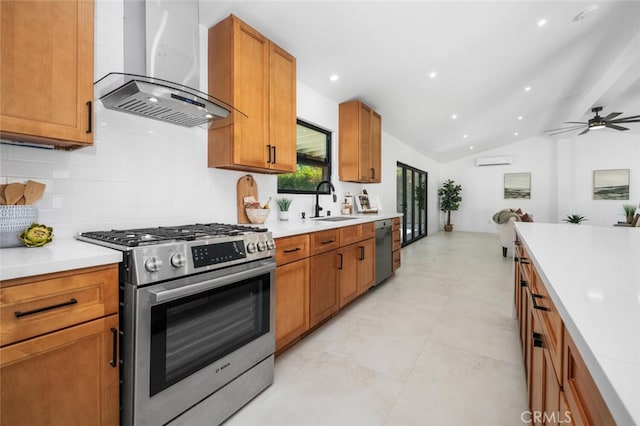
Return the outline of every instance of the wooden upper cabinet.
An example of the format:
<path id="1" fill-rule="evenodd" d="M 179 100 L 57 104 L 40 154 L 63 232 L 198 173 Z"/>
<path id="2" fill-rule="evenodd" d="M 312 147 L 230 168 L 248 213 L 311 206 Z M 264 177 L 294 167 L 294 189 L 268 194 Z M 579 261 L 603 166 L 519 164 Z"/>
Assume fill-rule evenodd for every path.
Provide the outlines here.
<path id="1" fill-rule="evenodd" d="M 345 181 L 368 183 L 381 183 L 381 116 L 366 105 L 357 100 L 340 104 L 339 109 L 339 179 Z"/>
<path id="2" fill-rule="evenodd" d="M 208 165 L 212 167 L 267 173 L 286 173 L 296 171 L 296 62 L 295 58 L 235 16 L 230 16 L 209 29 L 208 61 L 209 75 L 208 91 L 213 96 L 234 107 L 227 119 L 216 121 L 208 132 Z"/>
<path id="3" fill-rule="evenodd" d="M 94 16 L 94 5 L 92 0 L 26 1 L 3 0 L 0 4 L 1 25 L 0 94 L 0 135 L 3 139 L 56 146 L 65 149 L 73 149 L 93 144 L 92 116 L 93 112 Z"/>

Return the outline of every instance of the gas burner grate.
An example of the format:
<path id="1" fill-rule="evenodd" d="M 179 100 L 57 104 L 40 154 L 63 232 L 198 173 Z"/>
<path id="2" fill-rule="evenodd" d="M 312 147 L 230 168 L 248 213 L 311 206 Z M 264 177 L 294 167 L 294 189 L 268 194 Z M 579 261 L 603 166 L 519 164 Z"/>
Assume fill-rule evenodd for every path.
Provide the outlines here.
<path id="1" fill-rule="evenodd" d="M 267 228 L 259 228 L 243 225 L 233 225 L 217 223 L 211 223 L 207 224 L 199 224 L 125 230 L 114 230 L 108 231 L 86 232 L 79 234 L 83 237 L 118 245 L 129 247 L 158 244 L 175 241 L 189 241 L 208 238 L 232 236 L 260 232 L 268 232 Z"/>

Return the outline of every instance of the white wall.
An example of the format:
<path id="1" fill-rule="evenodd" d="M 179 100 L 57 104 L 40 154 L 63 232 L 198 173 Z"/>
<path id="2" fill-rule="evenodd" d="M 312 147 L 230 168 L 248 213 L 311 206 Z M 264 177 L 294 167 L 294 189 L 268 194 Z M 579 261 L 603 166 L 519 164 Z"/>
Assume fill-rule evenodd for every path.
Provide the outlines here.
<path id="1" fill-rule="evenodd" d="M 558 140 L 540 137 L 529 139 L 444 164 L 441 168 L 441 183 L 450 177 L 463 186 L 461 209 L 452 213 L 452 222 L 457 230 L 484 232 L 496 232 L 491 219 L 493 213 L 502 208 L 518 208 L 533 214 L 536 222 L 560 223 L 567 214 L 578 213 L 589 219 L 587 225 L 608 226 L 623 219 L 622 204 L 638 204 L 640 200 L 640 139 L 637 133 L 626 133 L 606 129 L 599 132 L 592 131 L 585 135 Z M 593 200 L 593 169 L 630 169 L 630 200 Z M 531 200 L 504 200 L 503 195 L 503 185 L 504 173 L 531 172 Z M 477 167 L 474 162 L 475 158 L 487 156 L 511 156 L 514 160 L 512 165 Z"/>

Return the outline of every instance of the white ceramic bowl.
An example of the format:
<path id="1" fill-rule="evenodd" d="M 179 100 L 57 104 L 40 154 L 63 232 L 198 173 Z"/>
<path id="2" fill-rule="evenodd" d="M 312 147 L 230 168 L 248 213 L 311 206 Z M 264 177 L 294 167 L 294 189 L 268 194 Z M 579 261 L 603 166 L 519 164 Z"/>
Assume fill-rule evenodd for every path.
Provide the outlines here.
<path id="1" fill-rule="evenodd" d="M 246 208 L 245 210 L 249 221 L 253 224 L 263 224 L 267 219 L 271 209 L 254 209 Z"/>
<path id="2" fill-rule="evenodd" d="M 28 205 L 0 205 L 0 248 L 17 247 L 23 247 L 24 245 L 17 236 L 21 233 L 33 223 L 38 221 L 38 211 L 36 206 Z"/>

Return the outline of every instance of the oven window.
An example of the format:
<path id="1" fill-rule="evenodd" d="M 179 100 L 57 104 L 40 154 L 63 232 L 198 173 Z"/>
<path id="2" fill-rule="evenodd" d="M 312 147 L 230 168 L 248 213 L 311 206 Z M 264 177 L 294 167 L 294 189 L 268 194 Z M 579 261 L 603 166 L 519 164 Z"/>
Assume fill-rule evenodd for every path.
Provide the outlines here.
<path id="1" fill-rule="evenodd" d="M 269 331 L 270 324 L 269 305 L 270 299 L 269 273 L 262 276 L 151 307 L 151 359 L 150 396 L 154 395 L 166 388 L 223 357 Z"/>

